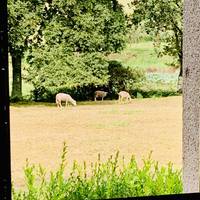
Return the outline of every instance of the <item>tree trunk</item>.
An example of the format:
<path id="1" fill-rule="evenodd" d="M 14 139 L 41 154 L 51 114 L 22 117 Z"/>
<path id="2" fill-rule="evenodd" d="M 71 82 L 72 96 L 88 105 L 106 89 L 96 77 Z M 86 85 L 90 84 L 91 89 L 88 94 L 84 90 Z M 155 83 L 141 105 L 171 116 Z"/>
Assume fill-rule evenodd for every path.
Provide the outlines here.
<path id="1" fill-rule="evenodd" d="M 22 97 L 22 85 L 21 68 L 22 60 L 22 56 L 17 54 L 13 55 L 13 54 L 11 55 L 12 59 L 12 63 L 13 75 L 12 90 L 11 99 L 19 101 Z"/>
<path id="2" fill-rule="evenodd" d="M 199 145 L 200 123 L 200 74 L 200 37 L 199 38 L 200 32 L 199 26 L 200 22 L 200 4 L 195 0 L 184 0 L 184 23 L 183 46 L 183 144 L 182 148 L 183 154 L 183 185 L 184 193 L 192 193 L 199 192 L 200 183 L 199 162 Z"/>

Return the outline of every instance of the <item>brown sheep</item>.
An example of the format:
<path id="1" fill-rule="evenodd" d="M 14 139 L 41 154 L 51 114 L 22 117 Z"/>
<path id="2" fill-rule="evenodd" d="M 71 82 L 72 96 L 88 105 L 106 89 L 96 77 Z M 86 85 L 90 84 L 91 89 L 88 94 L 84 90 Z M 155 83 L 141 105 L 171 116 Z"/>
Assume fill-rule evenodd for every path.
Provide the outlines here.
<path id="1" fill-rule="evenodd" d="M 101 98 L 102 102 L 105 96 L 106 97 L 108 92 L 102 91 L 95 91 L 94 97 L 94 101 L 98 100 L 97 99 L 97 98 Z"/>

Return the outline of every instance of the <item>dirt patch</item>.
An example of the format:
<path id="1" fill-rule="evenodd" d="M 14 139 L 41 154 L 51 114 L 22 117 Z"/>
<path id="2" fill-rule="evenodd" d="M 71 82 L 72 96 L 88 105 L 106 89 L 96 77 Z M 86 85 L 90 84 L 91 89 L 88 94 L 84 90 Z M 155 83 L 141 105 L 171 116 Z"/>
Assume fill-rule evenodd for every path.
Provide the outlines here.
<path id="1" fill-rule="evenodd" d="M 162 164 L 166 164 L 170 161 L 174 163 L 176 167 L 181 168 L 181 142 L 182 138 L 181 134 L 182 126 L 182 97 L 169 97 L 169 98 L 133 100 L 130 104 L 117 104 L 114 100 L 112 105 L 109 100 L 107 106 L 100 103 L 97 105 L 80 105 L 73 107 L 58 109 L 55 107 L 41 106 L 11 107 L 11 133 L 12 167 L 12 178 L 16 186 L 20 187 L 24 185 L 23 176 L 24 178 L 23 168 L 27 157 L 31 163 L 39 163 L 51 170 L 55 169 L 58 165 L 63 142 L 66 141 L 68 148 L 68 165 L 71 166 L 74 159 L 81 163 L 84 159 L 88 163 L 96 161 L 98 153 L 100 153 L 102 161 L 106 160 L 112 154 L 119 150 L 121 156 L 124 155 L 127 161 L 133 153 L 141 164 L 142 157 L 147 156 L 150 151 L 153 151 L 152 157 L 157 160 Z"/>
<path id="2" fill-rule="evenodd" d="M 148 67 L 146 70 L 146 72 L 151 73 L 159 72 L 162 73 L 174 73 L 178 71 L 180 69 L 178 69 L 174 67 L 167 67 L 163 68 L 159 67 Z"/>

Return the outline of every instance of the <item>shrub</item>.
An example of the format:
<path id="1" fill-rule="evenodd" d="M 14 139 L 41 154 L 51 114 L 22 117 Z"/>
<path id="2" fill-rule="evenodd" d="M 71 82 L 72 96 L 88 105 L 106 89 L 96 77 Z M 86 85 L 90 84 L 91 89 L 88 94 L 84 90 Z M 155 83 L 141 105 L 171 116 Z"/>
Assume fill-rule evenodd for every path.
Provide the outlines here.
<path id="1" fill-rule="evenodd" d="M 35 70 L 35 68 L 29 68 L 29 75 L 25 78 L 31 79 L 35 89 L 32 90 L 32 100 L 37 101 L 47 101 L 51 102 L 55 100 L 56 93 L 61 92 L 69 93 L 74 98 L 77 100 L 93 100 L 95 90 L 104 90 L 109 92 L 108 98 L 117 98 L 117 93 L 121 90 L 125 90 L 129 91 L 134 89 L 135 83 L 142 82 L 145 78 L 145 74 L 142 69 L 136 68 L 124 67 L 120 62 L 116 61 L 106 61 L 104 58 L 97 54 L 83 55 L 76 56 L 76 55 L 67 56 L 61 55 L 61 51 L 59 51 L 59 56 L 63 56 L 62 59 L 62 63 L 57 63 L 57 61 L 54 63 L 46 65 L 44 64 L 40 69 L 41 61 L 38 61 L 38 70 Z M 54 52 L 55 55 L 52 58 L 46 54 L 45 58 L 56 60 L 57 53 Z M 33 62 L 37 63 L 37 59 Z M 43 61 L 43 56 L 41 58 Z M 36 58 L 39 59 L 39 56 Z"/>
<path id="2" fill-rule="evenodd" d="M 16 95 L 15 96 L 11 96 L 10 98 L 10 102 L 14 102 L 12 103 L 18 102 L 23 100 L 23 98 Z"/>
<path id="3" fill-rule="evenodd" d="M 50 173 L 50 177 L 46 178 L 47 170 L 40 166 L 36 167 L 28 162 L 24 170 L 26 179 L 26 189 L 23 191 L 12 190 L 14 200 L 49 200 L 47 199 L 55 200 L 68 199 L 72 200 L 75 199 L 79 200 L 84 199 L 99 199 L 136 196 L 156 195 L 165 194 L 174 194 L 181 193 L 182 191 L 181 171 L 173 169 L 173 165 L 170 163 L 166 166 L 159 167 L 158 162 L 153 161 L 151 158 L 151 152 L 147 158 L 143 160 L 143 167 L 139 168 L 133 155 L 126 165 L 124 159 L 119 160 L 119 152 L 117 152 L 115 156 L 111 156 L 105 163 L 102 163 L 99 154 L 97 163 L 91 163 L 90 171 L 89 172 L 85 163 L 81 165 L 76 162 L 75 161 L 71 173 L 67 178 L 65 175 L 67 147 L 64 143 L 63 152 L 61 158 L 61 162 L 58 170 Z"/>
<path id="4" fill-rule="evenodd" d="M 135 87 L 135 89 L 132 94 L 140 98 L 159 97 L 174 96 L 179 95 L 179 92 L 177 90 L 177 77 L 178 75 L 174 73 L 173 74 L 161 73 L 147 73 L 146 76 L 146 80 L 144 81 L 140 84 L 136 84 Z"/>
<path id="5" fill-rule="evenodd" d="M 136 27 L 135 25 L 132 25 L 127 34 L 127 43 L 131 44 L 132 43 L 136 43 L 148 41 L 152 41 L 153 39 L 153 37 L 149 34 L 147 34 L 144 28 L 144 24 L 142 23 Z"/>
<path id="6" fill-rule="evenodd" d="M 79 94 L 82 88 L 89 88 L 100 85 L 105 85 L 108 81 L 108 64 L 102 55 L 97 53 L 85 54 L 66 54 L 65 49 L 61 46 L 54 49 L 49 50 L 49 51 L 41 49 L 34 53 L 38 55 L 34 57 L 29 57 L 29 61 L 30 65 L 27 69 L 29 73 L 26 77 L 26 80 L 32 83 L 34 88 L 32 92 L 32 99 L 36 101 L 52 101 L 52 98 L 54 98 L 55 94 L 61 91 L 69 91 L 67 92 L 75 91 Z M 34 65 L 30 64 L 34 62 Z"/>
<path id="7" fill-rule="evenodd" d="M 149 81 L 147 81 L 140 85 L 136 85 L 135 88 L 135 89 L 132 94 L 133 95 L 136 97 L 143 98 L 159 97 L 176 96 L 180 94 L 177 91 L 176 86 L 175 86 L 171 84 L 157 83 L 153 83 Z"/>
<path id="8" fill-rule="evenodd" d="M 145 80 L 145 74 L 144 70 L 141 69 L 136 67 L 134 68 L 128 67 L 124 67 L 120 62 L 116 61 L 110 61 L 109 64 L 109 77 L 110 75 L 108 86 L 109 91 L 111 96 L 116 96 L 118 92 L 119 92 L 122 90 L 129 91 L 129 92 L 134 90 L 136 85 L 140 84 L 141 82 Z"/>

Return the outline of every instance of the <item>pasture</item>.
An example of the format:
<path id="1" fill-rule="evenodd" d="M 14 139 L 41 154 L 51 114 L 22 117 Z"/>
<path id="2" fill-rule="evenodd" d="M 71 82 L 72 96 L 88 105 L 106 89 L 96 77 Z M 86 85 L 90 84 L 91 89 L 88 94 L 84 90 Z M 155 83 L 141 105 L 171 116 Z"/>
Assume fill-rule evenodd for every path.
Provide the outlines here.
<path id="1" fill-rule="evenodd" d="M 134 43 L 127 44 L 126 48 L 122 51 L 119 53 L 113 53 L 108 56 L 108 58 L 112 60 L 116 60 L 120 62 L 125 66 L 138 67 L 148 70 L 149 68 L 152 69 L 159 71 L 166 71 L 166 72 L 175 69 L 170 67 L 170 63 L 174 62 L 173 61 L 173 57 L 169 56 L 166 55 L 162 57 L 158 57 L 156 52 L 152 41 L 146 41 L 142 42 Z"/>
<path id="2" fill-rule="evenodd" d="M 166 164 L 170 161 L 174 164 L 176 168 L 181 168 L 182 156 L 182 134 L 182 97 L 165 97 L 167 98 L 135 99 L 129 104 L 119 104 L 115 101 L 94 102 L 81 104 L 79 101 L 78 106 L 59 109 L 53 104 L 44 105 L 40 104 L 25 106 L 26 105 L 11 106 L 11 142 L 12 164 L 12 178 L 16 187 L 23 187 L 24 182 L 23 179 L 24 175 L 23 170 L 27 157 L 31 163 L 38 164 L 39 163 L 50 170 L 56 169 L 59 164 L 63 142 L 66 141 L 68 148 L 68 152 L 67 159 L 70 170 L 74 159 L 80 163 L 84 161 L 90 163 L 97 160 L 98 153 L 100 153 L 102 161 L 107 160 L 109 156 L 115 154 L 118 149 L 121 156 L 125 155 L 125 161 L 129 159 L 132 154 L 134 154 L 139 164 L 141 164 L 142 158 L 147 156 L 150 151 L 153 151 L 152 158 L 156 160 L 161 164 Z"/>

